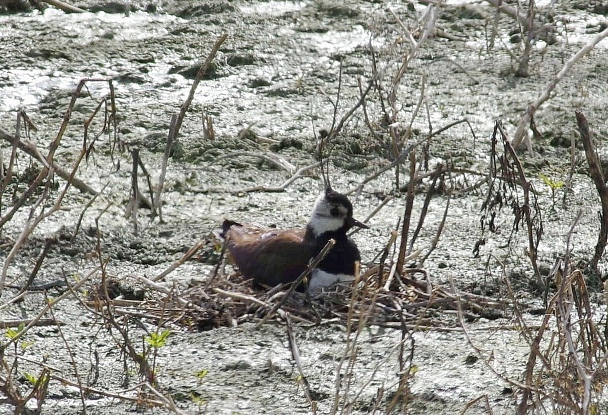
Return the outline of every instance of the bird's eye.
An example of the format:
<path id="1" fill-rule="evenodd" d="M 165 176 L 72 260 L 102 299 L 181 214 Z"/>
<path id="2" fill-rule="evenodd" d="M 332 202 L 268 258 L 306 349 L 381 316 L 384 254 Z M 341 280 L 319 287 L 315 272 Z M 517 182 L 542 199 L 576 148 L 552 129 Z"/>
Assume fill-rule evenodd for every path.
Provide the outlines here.
<path id="1" fill-rule="evenodd" d="M 335 217 L 339 216 L 340 215 L 340 211 L 339 211 L 338 207 L 334 207 L 330 210 L 330 214 Z"/>

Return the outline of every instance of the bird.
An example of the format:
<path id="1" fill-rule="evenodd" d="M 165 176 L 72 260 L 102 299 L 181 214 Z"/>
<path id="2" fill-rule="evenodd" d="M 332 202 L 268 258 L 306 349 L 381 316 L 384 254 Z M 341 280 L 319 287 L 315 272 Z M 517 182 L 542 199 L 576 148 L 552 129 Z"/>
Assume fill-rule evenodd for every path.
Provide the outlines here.
<path id="1" fill-rule="evenodd" d="M 225 239 L 227 248 L 233 261 L 244 276 L 252 279 L 255 285 L 275 286 L 296 281 L 299 275 L 306 270 L 311 260 L 320 252 L 331 238 L 337 242 L 316 268 L 311 271 L 309 289 L 317 289 L 329 286 L 341 281 L 354 279 L 355 263 L 362 259 L 356 243 L 346 234 L 351 228 L 356 227 L 367 229 L 367 225 L 353 218 L 353 206 L 347 197 L 328 186 L 317 198 L 309 221 L 306 227 L 301 229 L 265 229 L 242 225 L 231 220 L 225 220 L 222 225 L 221 236 Z"/>

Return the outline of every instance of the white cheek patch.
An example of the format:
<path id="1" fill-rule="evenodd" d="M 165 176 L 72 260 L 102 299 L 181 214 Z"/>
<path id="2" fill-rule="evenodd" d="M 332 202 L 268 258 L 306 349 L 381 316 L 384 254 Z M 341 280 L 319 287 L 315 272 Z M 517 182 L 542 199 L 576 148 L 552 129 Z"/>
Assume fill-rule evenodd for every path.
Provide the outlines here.
<path id="1" fill-rule="evenodd" d="M 309 285 L 309 289 L 312 291 L 319 290 L 330 287 L 338 283 L 346 282 L 350 282 L 354 281 L 354 276 L 342 273 L 338 274 L 329 273 L 317 268 L 312 271 Z"/>
<path id="2" fill-rule="evenodd" d="M 318 236 L 326 232 L 335 231 L 341 228 L 344 223 L 344 219 L 330 216 L 322 216 L 318 214 L 313 214 L 309 224 L 315 236 Z"/>
<path id="3" fill-rule="evenodd" d="M 344 226 L 346 217 L 348 216 L 348 209 L 344 206 L 338 203 L 331 203 L 325 199 L 324 192 L 317 199 L 309 224 L 310 227 L 315 237 L 317 237 L 327 232 L 336 231 Z M 332 215 L 332 211 L 336 209 L 340 212 L 337 216 Z"/>

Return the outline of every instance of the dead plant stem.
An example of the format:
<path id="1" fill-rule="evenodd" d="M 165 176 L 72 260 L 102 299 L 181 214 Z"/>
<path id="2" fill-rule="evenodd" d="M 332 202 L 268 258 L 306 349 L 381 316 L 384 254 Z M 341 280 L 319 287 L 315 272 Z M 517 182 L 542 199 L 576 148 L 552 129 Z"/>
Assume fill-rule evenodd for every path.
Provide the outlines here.
<path id="1" fill-rule="evenodd" d="M 77 221 L 74 231 L 72 235 L 71 241 L 74 242 L 76 238 L 86 211 L 90 208 L 99 195 L 101 195 L 110 183 L 108 182 L 103 186 L 101 190 L 88 201 L 83 209 L 80 214 Z"/>
<path id="2" fill-rule="evenodd" d="M 529 105 L 525 112 L 521 117 L 518 126 L 511 143 L 514 148 L 519 148 L 526 135 L 526 131 L 531 121 L 537 110 L 544 102 L 548 100 L 559 82 L 565 77 L 574 65 L 584 56 L 595 47 L 595 45 L 608 36 L 608 27 L 592 38 L 575 54 L 566 62 L 562 68 L 552 79 L 536 100 Z M 499 0 L 491 0 L 494 1 L 501 1 Z"/>
<path id="3" fill-rule="evenodd" d="M 316 402 L 314 401 L 312 392 L 308 380 L 305 375 L 302 366 L 299 349 L 296 340 L 294 332 L 293 327 L 289 313 L 285 313 L 286 324 L 288 339 L 290 346 L 292 357 L 296 365 L 299 375 L 299 381 L 303 386 L 303 388 L 306 398 L 310 405 L 313 414 L 316 414 Z"/>
<path id="4" fill-rule="evenodd" d="M 182 265 L 203 247 L 206 245 L 206 241 L 199 241 L 182 256 L 179 260 L 175 262 L 167 269 L 158 275 L 153 278 L 152 277 L 152 281 L 158 281 L 162 279 Z"/>
<path id="5" fill-rule="evenodd" d="M 297 179 L 308 176 L 304 173 L 321 166 L 322 162 L 317 162 L 311 165 L 302 167 L 297 171 L 288 179 L 279 186 L 256 186 L 247 188 L 235 189 L 227 189 L 225 186 L 221 187 L 211 187 L 203 189 L 194 189 L 193 192 L 198 193 L 206 193 L 215 192 L 224 193 L 228 192 L 234 194 L 242 193 L 265 192 L 284 192 L 286 188 L 290 186 Z"/>
<path id="6" fill-rule="evenodd" d="M 68 290 L 59 296 L 47 303 L 45 305 L 39 313 L 17 334 L 6 342 L 0 345 L 0 355 L 12 344 L 14 344 L 33 327 L 37 325 L 38 323 L 49 310 L 52 307 L 69 296 L 75 291 L 79 289 L 100 269 L 96 268 L 88 274 L 82 278 Z"/>
<path id="7" fill-rule="evenodd" d="M 175 139 L 175 131 L 178 117 L 177 114 L 173 114 L 171 119 L 169 132 L 166 143 L 162 161 L 161 169 L 156 187 L 153 203 L 153 212 L 157 213 L 161 223 L 163 222 L 162 213 L 162 202 L 161 197 L 164 186 L 166 175 L 166 171 L 173 144 Z"/>
<path id="8" fill-rule="evenodd" d="M 194 98 L 194 96 L 200 82 L 210 66 L 221 46 L 228 36 L 228 34 L 222 34 L 216 41 L 205 61 L 198 71 L 189 92 L 189 95 L 180 108 L 180 111 L 175 124 L 174 137 L 171 137 L 171 141 L 175 141 L 176 138 L 180 131 L 185 115 L 189 108 Z"/>
<path id="9" fill-rule="evenodd" d="M 595 248 L 595 252 L 590 262 L 589 266 L 595 273 L 599 275 L 598 264 L 603 255 L 608 239 L 608 188 L 605 182 L 605 175 L 602 169 L 600 161 L 592 139 L 587 120 L 582 112 L 576 110 L 576 118 L 578 127 L 583 144 L 590 173 L 600 198 L 602 210 L 600 217 L 600 230 Z"/>
<path id="10" fill-rule="evenodd" d="M 31 142 L 21 140 L 17 137 L 11 135 L 1 128 L 0 129 L 0 138 L 12 144 L 14 152 L 17 148 L 34 158 L 44 165 L 46 166 L 47 162 L 45 158 L 41 154 L 38 148 Z M 66 181 L 71 179 L 74 186 L 82 192 L 94 195 L 99 193 L 93 188 L 80 179 L 74 177 L 66 170 L 55 162 L 53 161 L 51 165 L 53 169 L 53 171 Z"/>
<path id="11" fill-rule="evenodd" d="M 408 238 L 414 199 L 415 197 L 414 188 L 416 169 L 416 154 L 414 150 L 410 154 L 410 179 L 408 187 L 402 225 L 399 253 L 397 261 L 397 271 L 401 276 L 404 270 L 405 260 L 408 248 Z"/>
<path id="12" fill-rule="evenodd" d="M 81 400 L 82 406 L 82 414 L 85 415 L 87 414 L 86 405 L 85 392 L 84 394 L 83 384 L 79 373 L 78 366 L 74 358 L 75 354 L 74 354 L 70 345 L 66 338 L 60 325 L 57 325 L 56 327 L 61 338 L 65 346 L 67 352 L 68 360 L 74 371 L 74 375 L 78 384 L 79 395 Z M 57 320 L 54 314 L 53 307 L 49 307 L 49 312 L 53 320 Z M 45 297 L 46 303 L 50 303 L 51 301 L 45 291 Z"/>

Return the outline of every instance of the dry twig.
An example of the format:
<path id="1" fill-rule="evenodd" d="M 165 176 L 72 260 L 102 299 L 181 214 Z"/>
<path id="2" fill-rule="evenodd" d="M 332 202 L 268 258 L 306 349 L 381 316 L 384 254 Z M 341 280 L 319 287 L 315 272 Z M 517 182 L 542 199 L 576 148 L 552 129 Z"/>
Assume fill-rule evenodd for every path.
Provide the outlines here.
<path id="1" fill-rule="evenodd" d="M 573 66 L 584 56 L 595 47 L 595 45 L 608 36 L 608 27 L 590 40 L 575 54 L 566 62 L 562 68 L 552 79 L 537 99 L 528 106 L 525 112 L 521 117 L 518 126 L 511 143 L 514 148 L 518 148 L 522 143 L 526 135 L 526 131 L 536 112 L 541 105 L 551 97 L 551 94 L 558 84 L 568 73 Z"/>
<path id="2" fill-rule="evenodd" d="M 589 266 L 595 273 L 599 274 L 598 264 L 604 252 L 608 238 L 608 188 L 606 184 L 604 172 L 602 170 L 601 164 L 593 143 L 586 118 L 582 112 L 576 110 L 576 118 L 578 127 L 583 144 L 587 161 L 589 166 L 590 173 L 595 185 L 600 198 L 602 208 L 602 212 L 600 216 L 600 231 L 598 237 L 598 241 L 595 248 L 595 252 L 590 262 Z"/>

